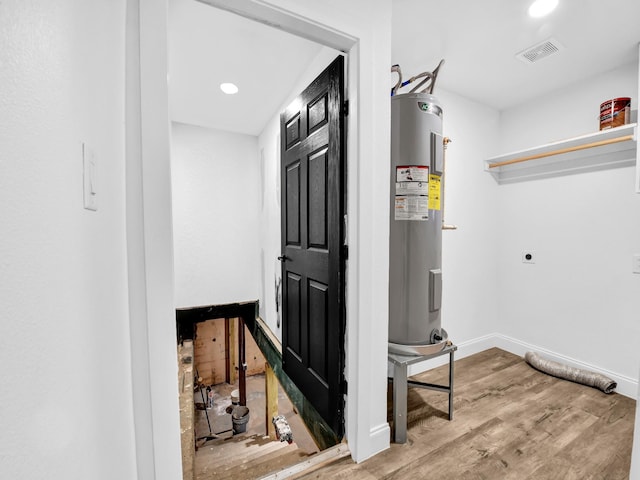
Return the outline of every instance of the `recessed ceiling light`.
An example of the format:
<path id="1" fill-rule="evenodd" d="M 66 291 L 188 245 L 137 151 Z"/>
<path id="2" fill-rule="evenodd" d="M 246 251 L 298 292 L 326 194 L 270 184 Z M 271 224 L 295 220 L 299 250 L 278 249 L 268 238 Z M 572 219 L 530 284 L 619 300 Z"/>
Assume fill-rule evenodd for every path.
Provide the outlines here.
<path id="1" fill-rule="evenodd" d="M 220 89 L 226 94 L 233 95 L 231 94 L 236 94 L 239 90 L 237 86 L 235 84 L 231 83 L 223 83 L 220 85 Z"/>
<path id="2" fill-rule="evenodd" d="M 535 0 L 529 8 L 528 12 L 530 16 L 535 18 L 542 17 L 550 13 L 556 8 L 558 4 L 558 0 Z"/>

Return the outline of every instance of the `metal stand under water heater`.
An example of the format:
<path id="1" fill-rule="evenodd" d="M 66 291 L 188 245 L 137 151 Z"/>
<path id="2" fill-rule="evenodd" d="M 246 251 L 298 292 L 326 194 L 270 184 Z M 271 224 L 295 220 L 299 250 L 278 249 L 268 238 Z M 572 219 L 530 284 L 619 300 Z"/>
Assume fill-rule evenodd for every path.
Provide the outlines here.
<path id="1" fill-rule="evenodd" d="M 447 345 L 448 334 L 441 326 L 442 271 L 442 245 L 443 213 L 444 150 L 448 141 L 442 134 L 442 109 L 436 97 L 431 94 L 437 72 L 420 74 L 431 78 L 431 87 L 421 92 L 414 92 L 420 85 L 407 94 L 397 94 L 397 89 L 409 83 L 418 76 L 402 84 L 399 67 L 393 66 L 392 71 L 398 72 L 400 79 L 392 90 L 391 105 L 390 240 L 389 273 L 389 352 L 404 355 L 429 355 L 440 351 Z"/>

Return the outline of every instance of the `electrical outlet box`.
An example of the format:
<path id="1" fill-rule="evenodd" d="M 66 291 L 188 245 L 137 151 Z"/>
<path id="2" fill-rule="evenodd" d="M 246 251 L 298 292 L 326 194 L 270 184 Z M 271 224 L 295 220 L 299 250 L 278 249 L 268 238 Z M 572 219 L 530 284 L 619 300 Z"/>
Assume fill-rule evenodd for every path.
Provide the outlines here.
<path id="1" fill-rule="evenodd" d="M 536 262 L 536 255 L 534 251 L 530 250 L 527 250 L 522 252 L 522 263 L 535 264 Z"/>

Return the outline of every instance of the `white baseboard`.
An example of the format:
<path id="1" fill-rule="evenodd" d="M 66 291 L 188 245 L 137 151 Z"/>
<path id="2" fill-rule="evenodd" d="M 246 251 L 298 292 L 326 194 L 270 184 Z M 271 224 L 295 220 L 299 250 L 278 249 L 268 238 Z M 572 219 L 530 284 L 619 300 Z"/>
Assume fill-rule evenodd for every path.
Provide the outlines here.
<path id="1" fill-rule="evenodd" d="M 389 448 L 390 444 L 390 439 L 391 433 L 389 423 L 384 423 L 370 429 L 369 434 L 369 447 L 368 452 L 364 453 L 364 456 L 361 452 L 358 456 L 360 458 L 353 458 L 355 462 L 359 463 Z"/>
<path id="2" fill-rule="evenodd" d="M 614 380 L 617 384 L 616 392 L 636 400 L 638 393 L 638 380 L 634 379 L 566 356 L 498 333 L 494 333 L 457 344 L 458 349 L 455 354 L 455 358 L 463 358 L 495 347 L 523 357 L 527 351 L 533 351 L 540 354 L 546 358 L 572 367 L 583 369 L 602 374 Z M 414 375 L 448 363 L 448 355 L 439 357 L 408 366 L 408 375 Z M 393 376 L 391 367 L 388 372 L 388 376 Z"/>

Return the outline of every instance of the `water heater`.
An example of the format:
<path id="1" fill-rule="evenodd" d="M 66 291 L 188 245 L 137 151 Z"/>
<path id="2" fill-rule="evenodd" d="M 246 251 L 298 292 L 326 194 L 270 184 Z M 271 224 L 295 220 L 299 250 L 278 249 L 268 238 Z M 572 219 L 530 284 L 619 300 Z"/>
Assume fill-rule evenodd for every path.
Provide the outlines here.
<path id="1" fill-rule="evenodd" d="M 393 353 L 420 355 L 434 353 L 444 348 L 448 336 L 441 326 L 442 273 L 442 228 L 444 153 L 445 144 L 442 132 L 442 109 L 436 97 L 428 92 L 392 95 L 391 100 L 390 237 L 389 268 L 389 350 Z"/>

